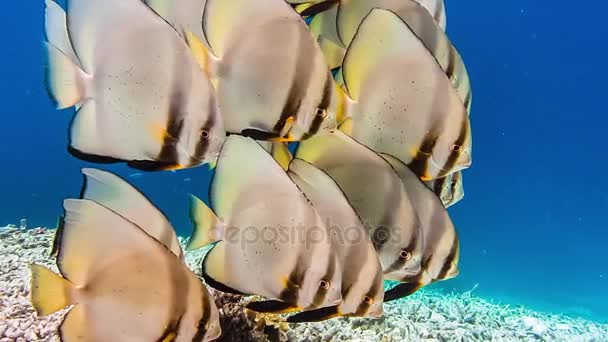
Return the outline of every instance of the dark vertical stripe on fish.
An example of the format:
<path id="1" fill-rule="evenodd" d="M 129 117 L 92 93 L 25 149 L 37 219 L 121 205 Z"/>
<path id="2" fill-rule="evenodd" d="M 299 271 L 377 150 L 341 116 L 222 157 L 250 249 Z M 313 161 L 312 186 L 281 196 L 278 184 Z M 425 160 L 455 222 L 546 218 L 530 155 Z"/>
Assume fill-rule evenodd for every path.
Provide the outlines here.
<path id="1" fill-rule="evenodd" d="M 439 178 L 434 181 L 433 186 L 433 190 L 436 195 L 441 198 L 441 195 L 443 191 L 443 187 L 446 181 L 447 176 L 442 178 Z"/>
<path id="2" fill-rule="evenodd" d="M 460 151 L 451 151 L 449 156 L 444 165 L 441 166 L 442 172 L 439 176 L 445 176 L 449 174 L 451 170 L 455 167 L 461 153 L 464 148 L 464 144 L 468 135 L 468 131 L 469 127 L 468 122 L 468 116 L 463 118 L 458 138 L 453 144 L 460 147 Z"/>
<path id="3" fill-rule="evenodd" d="M 290 275 L 289 275 L 285 289 L 279 294 L 279 299 L 287 303 L 292 304 L 296 304 L 298 300 L 299 296 L 299 290 L 303 283 L 305 272 L 305 267 L 301 262 L 297 262 L 294 269 Z"/>
<path id="4" fill-rule="evenodd" d="M 192 339 L 192 342 L 198 342 L 202 341 L 207 331 L 207 326 L 211 313 L 211 309 L 212 305 L 210 296 L 203 290 L 202 293 L 204 303 L 202 311 L 202 315 L 197 325 L 197 329 L 195 334 Z"/>
<path id="5" fill-rule="evenodd" d="M 422 145 L 418 148 L 417 152 L 413 159 L 408 165 L 409 168 L 419 176 L 422 177 L 426 175 L 428 168 L 428 162 L 436 145 L 439 137 L 435 134 L 434 130 L 430 130 L 423 139 Z"/>
<path id="6" fill-rule="evenodd" d="M 392 263 L 384 272 L 385 274 L 393 272 L 402 269 L 408 260 L 407 259 L 400 256 L 399 257 L 399 258 Z M 416 249 L 418 238 L 417 233 L 418 235 L 418 230 L 415 230 L 415 233 L 412 234 L 411 240 L 408 245 L 404 248 L 401 250 L 405 251 L 410 254 Z"/>
<path id="7" fill-rule="evenodd" d="M 312 136 L 318 132 L 324 120 L 327 115 L 327 111 L 331 103 L 332 88 L 334 84 L 332 76 L 330 72 L 328 72 L 325 80 L 322 98 L 317 108 L 317 112 L 308 131 L 306 134 L 306 138 Z M 323 111 L 319 113 L 318 111 Z"/>
<path id="8" fill-rule="evenodd" d="M 51 250 L 49 256 L 54 257 L 58 255 L 59 251 L 62 241 L 63 232 L 65 223 L 64 219 L 63 215 L 59 217 L 57 227 L 55 233 Z"/>
<path id="9" fill-rule="evenodd" d="M 183 95 L 179 90 L 175 90 L 170 96 L 170 100 L 168 118 L 165 137 L 164 135 L 163 145 L 157 159 L 162 162 L 173 164 L 178 164 L 178 155 L 176 146 L 183 131 L 184 125 L 183 111 L 182 104 L 185 99 Z"/>
<path id="10" fill-rule="evenodd" d="M 373 299 L 376 295 L 382 288 L 383 291 L 383 283 L 380 279 L 376 279 L 372 284 L 369 289 L 367 293 L 367 296 Z M 355 316 L 364 316 L 367 312 L 369 310 L 370 306 L 374 304 L 375 303 L 368 303 L 362 298 L 361 302 L 357 308 L 355 312 Z"/>
<path id="11" fill-rule="evenodd" d="M 434 280 L 438 280 L 445 279 L 446 276 L 451 267 L 453 262 L 456 257 L 457 252 L 459 243 L 457 235 L 455 235 L 452 244 L 450 251 L 448 255 L 444 261 L 442 268 L 440 272 Z"/>
<path id="12" fill-rule="evenodd" d="M 313 308 L 320 307 L 323 303 L 327 297 L 329 290 L 323 289 L 320 285 L 315 294 L 312 305 Z M 333 277 L 335 272 L 335 254 L 333 250 L 331 250 L 329 258 L 329 264 L 326 273 L 322 279 L 328 282 L 328 284 Z M 330 282 L 330 290 L 332 284 Z"/>
<path id="13" fill-rule="evenodd" d="M 311 62 L 310 53 L 307 49 L 301 49 L 302 43 L 302 37 L 298 35 L 297 51 L 294 52 L 297 56 L 295 71 L 286 101 L 284 105 L 279 119 L 273 128 L 275 132 L 280 133 L 286 125 L 288 118 L 293 117 L 293 119 L 297 119 L 298 113 L 302 104 L 303 98 L 307 92 L 310 81 L 311 74 L 310 69 L 314 66 Z"/>
<path id="14" fill-rule="evenodd" d="M 173 341 L 175 340 L 177 336 L 177 332 L 181 323 L 181 322 L 183 315 L 180 315 L 177 320 L 171 321 L 159 339 L 157 339 L 157 342 L 162 342 Z M 173 334 L 172 338 L 168 339 L 172 334 Z"/>
<path id="15" fill-rule="evenodd" d="M 448 50 L 448 57 L 447 55 L 448 63 L 445 72 L 448 77 L 452 82 L 456 81 L 455 72 L 455 66 L 456 68 L 455 62 L 456 58 L 455 54 L 455 50 L 450 46 L 447 50 Z M 453 88 L 457 88 L 456 83 Z"/>
<path id="16" fill-rule="evenodd" d="M 211 137 L 212 128 L 216 125 L 215 119 L 216 121 L 217 110 L 215 97 L 211 96 L 209 100 L 209 107 L 207 113 L 208 117 L 203 126 L 201 132 L 198 143 L 197 143 L 194 154 L 190 159 L 191 167 L 200 164 L 204 159 L 209 147 L 211 139 L 215 139 L 219 138 L 223 139 L 224 137 Z"/>

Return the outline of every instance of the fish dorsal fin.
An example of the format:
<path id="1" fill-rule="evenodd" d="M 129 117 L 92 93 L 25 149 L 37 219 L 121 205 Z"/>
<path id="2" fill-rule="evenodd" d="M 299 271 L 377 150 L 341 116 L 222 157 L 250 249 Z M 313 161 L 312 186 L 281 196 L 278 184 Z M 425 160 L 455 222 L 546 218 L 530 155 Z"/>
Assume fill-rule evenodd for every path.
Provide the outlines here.
<path id="1" fill-rule="evenodd" d="M 136 225 L 164 245 L 176 255 L 182 257 L 182 251 L 176 236 L 174 229 L 164 214 L 156 207 L 138 190 L 121 178 L 111 173 L 97 169 L 86 168 L 81 171 L 85 175 L 85 180 L 82 191 L 82 198 L 92 200 L 102 205 L 115 212 Z"/>
<path id="2" fill-rule="evenodd" d="M 407 25 L 397 16 L 388 10 L 374 9 L 363 21 L 359 27 L 357 34 L 348 48 L 343 64 L 343 76 L 346 87 L 351 98 L 356 101 L 360 99 L 362 89 L 369 75 L 373 73 L 379 65 L 381 65 L 388 59 L 407 53 L 408 44 L 404 44 L 402 40 L 404 35 L 407 34 Z"/>
<path id="3" fill-rule="evenodd" d="M 66 14 L 65 10 L 58 5 L 54 0 L 45 0 L 46 7 L 45 10 L 45 32 L 47 41 L 58 49 L 75 63 L 78 64 L 78 59 L 73 49 L 68 35 Z"/>
<path id="4" fill-rule="evenodd" d="M 170 253 L 168 250 L 139 227 L 110 209 L 94 201 L 86 199 L 66 199 L 64 203 L 65 216 L 64 225 L 57 258 L 57 263 L 62 275 L 72 282 L 77 286 L 84 286 L 100 272 L 110 266 L 116 260 L 128 260 L 130 255 L 141 253 L 148 254 L 153 252 Z"/>

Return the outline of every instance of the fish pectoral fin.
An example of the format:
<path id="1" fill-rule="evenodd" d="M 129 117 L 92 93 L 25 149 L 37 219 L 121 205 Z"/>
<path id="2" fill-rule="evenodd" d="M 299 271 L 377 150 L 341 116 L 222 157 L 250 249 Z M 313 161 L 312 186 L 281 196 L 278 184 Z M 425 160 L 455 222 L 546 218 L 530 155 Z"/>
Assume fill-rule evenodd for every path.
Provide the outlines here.
<path id="1" fill-rule="evenodd" d="M 353 121 L 350 117 L 346 119 L 339 125 L 338 130 L 339 130 L 347 135 L 351 136 L 353 131 Z"/>
<path id="2" fill-rule="evenodd" d="M 260 313 L 266 313 L 281 314 L 294 312 L 302 310 L 302 308 L 296 305 L 289 303 L 277 300 L 268 300 L 264 301 L 249 302 L 246 306 L 247 309 Z"/>
<path id="3" fill-rule="evenodd" d="M 273 142 L 285 143 L 294 142 L 298 141 L 295 137 L 290 134 L 286 135 L 288 136 L 282 137 L 278 137 L 270 138 L 269 140 Z"/>
<path id="4" fill-rule="evenodd" d="M 289 165 L 293 157 L 289 149 L 288 143 L 280 142 L 272 142 L 272 156 L 283 169 L 286 170 L 289 168 Z"/>
<path id="5" fill-rule="evenodd" d="M 384 301 L 385 303 L 403 298 L 413 294 L 423 286 L 419 282 L 415 282 L 413 283 L 402 283 L 389 290 L 385 292 Z"/>
<path id="6" fill-rule="evenodd" d="M 308 311 L 298 313 L 287 318 L 287 322 L 292 323 L 318 322 L 330 319 L 345 316 L 339 311 L 338 306 L 331 306 L 329 307 L 319 308 L 319 309 Z"/>
<path id="7" fill-rule="evenodd" d="M 32 264 L 30 265 L 31 277 L 31 302 L 38 315 L 46 316 L 66 307 L 72 304 L 71 293 L 73 289 L 74 285 L 67 280 L 43 266 Z"/>
<path id="8" fill-rule="evenodd" d="M 201 39 L 188 30 L 185 34 L 186 36 L 187 43 L 195 58 L 197 62 L 201 68 L 207 76 L 212 82 L 216 87 L 215 73 L 216 75 L 216 66 L 219 60 L 207 47 L 201 40 Z"/>
<path id="9" fill-rule="evenodd" d="M 211 208 L 210 208 L 201 200 L 190 193 L 190 218 L 193 224 L 193 231 L 186 247 L 187 251 L 198 249 L 218 241 L 222 239 L 223 224 Z"/>

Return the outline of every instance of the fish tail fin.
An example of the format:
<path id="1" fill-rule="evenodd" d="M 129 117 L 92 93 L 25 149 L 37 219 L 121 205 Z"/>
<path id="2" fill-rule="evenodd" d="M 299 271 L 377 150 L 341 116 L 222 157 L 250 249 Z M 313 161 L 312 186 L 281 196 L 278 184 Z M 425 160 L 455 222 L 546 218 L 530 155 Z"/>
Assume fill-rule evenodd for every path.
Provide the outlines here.
<path id="1" fill-rule="evenodd" d="M 217 65 L 219 61 L 217 57 L 213 54 L 202 40 L 193 33 L 188 30 L 185 34 L 187 43 L 197 62 L 201 68 L 207 76 L 212 82 L 215 87 L 216 83 L 214 75 L 216 74 Z"/>
<path id="2" fill-rule="evenodd" d="M 55 312 L 72 304 L 71 294 L 74 289 L 74 285 L 67 280 L 43 266 L 32 264 L 30 265 L 31 277 L 31 302 L 38 315 L 46 316 Z"/>
<path id="3" fill-rule="evenodd" d="M 191 194 L 190 197 L 190 218 L 193 224 L 193 231 L 186 247 L 186 251 L 191 251 L 221 240 L 223 223 L 221 221 L 215 214 L 202 200 Z"/>
<path id="4" fill-rule="evenodd" d="M 47 49 L 49 64 L 47 76 L 47 86 L 50 93 L 56 102 L 58 110 L 71 107 L 81 102 L 87 96 L 86 91 L 89 76 L 67 56 L 57 48 L 48 42 L 45 44 Z"/>

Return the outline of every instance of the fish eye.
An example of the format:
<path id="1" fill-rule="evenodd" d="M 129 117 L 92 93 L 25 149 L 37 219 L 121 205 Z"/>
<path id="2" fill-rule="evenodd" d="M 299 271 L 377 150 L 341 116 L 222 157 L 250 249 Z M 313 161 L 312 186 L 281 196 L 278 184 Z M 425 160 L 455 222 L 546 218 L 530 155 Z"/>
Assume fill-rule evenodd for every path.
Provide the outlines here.
<path id="1" fill-rule="evenodd" d="M 209 139 L 210 135 L 210 132 L 208 130 L 204 129 L 201 132 L 201 137 L 204 139 Z"/>
<path id="2" fill-rule="evenodd" d="M 411 253 L 407 252 L 409 251 L 403 250 L 400 253 L 400 257 L 405 260 L 407 261 L 411 259 Z"/>
<path id="3" fill-rule="evenodd" d="M 321 286 L 319 287 L 325 290 L 329 290 L 330 286 L 330 282 L 326 280 L 321 280 L 319 285 Z"/>
<path id="4" fill-rule="evenodd" d="M 327 111 L 321 108 L 317 108 L 316 111 L 316 115 L 322 118 L 325 118 L 327 115 Z"/>
<path id="5" fill-rule="evenodd" d="M 456 182 L 452 182 L 451 184 L 451 188 L 453 189 L 456 188 Z"/>
<path id="6" fill-rule="evenodd" d="M 460 145 L 454 144 L 451 149 L 452 149 L 452 151 L 456 152 L 460 152 L 462 148 Z"/>
<path id="7" fill-rule="evenodd" d="M 368 296 L 364 296 L 363 299 L 366 304 L 371 305 L 375 302 L 374 301 L 372 297 Z"/>

